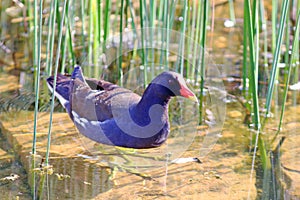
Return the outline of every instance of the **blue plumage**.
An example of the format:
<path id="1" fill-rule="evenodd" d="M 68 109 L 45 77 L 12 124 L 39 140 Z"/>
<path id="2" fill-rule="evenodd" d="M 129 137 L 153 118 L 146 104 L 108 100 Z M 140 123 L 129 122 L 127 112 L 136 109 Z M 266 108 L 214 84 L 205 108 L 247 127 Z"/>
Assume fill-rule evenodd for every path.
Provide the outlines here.
<path id="1" fill-rule="evenodd" d="M 71 78 L 59 74 L 57 77 L 56 96 L 66 109 L 80 133 L 93 140 L 100 143 L 125 147 L 136 148 L 150 148 L 157 147 L 166 141 L 169 133 L 168 108 L 169 99 L 173 96 L 182 96 L 197 101 L 195 95 L 188 89 L 183 78 L 178 74 L 174 72 L 164 72 L 157 76 L 149 85 L 146 89 L 142 97 L 126 89 L 102 80 L 90 79 L 85 79 L 79 66 L 74 69 Z M 47 80 L 50 90 L 53 91 L 53 77 L 49 77 Z"/>

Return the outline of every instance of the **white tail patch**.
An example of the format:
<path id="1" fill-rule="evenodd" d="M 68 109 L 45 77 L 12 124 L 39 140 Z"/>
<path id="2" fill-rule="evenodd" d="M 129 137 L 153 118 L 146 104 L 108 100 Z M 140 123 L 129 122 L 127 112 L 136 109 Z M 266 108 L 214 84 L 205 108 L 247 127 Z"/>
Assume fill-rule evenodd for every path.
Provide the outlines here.
<path id="1" fill-rule="evenodd" d="M 69 104 L 69 101 L 67 100 L 56 91 L 55 92 L 55 96 L 60 102 L 62 106 L 66 109 L 66 105 Z M 53 89 L 49 83 L 47 81 L 47 85 L 49 89 L 51 92 L 52 93 L 53 93 Z"/>

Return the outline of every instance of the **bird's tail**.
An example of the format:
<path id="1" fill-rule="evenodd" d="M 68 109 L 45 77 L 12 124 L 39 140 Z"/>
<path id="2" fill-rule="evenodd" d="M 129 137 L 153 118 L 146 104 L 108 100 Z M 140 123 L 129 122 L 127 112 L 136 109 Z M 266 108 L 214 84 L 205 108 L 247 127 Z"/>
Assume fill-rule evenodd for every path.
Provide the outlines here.
<path id="1" fill-rule="evenodd" d="M 57 76 L 55 95 L 63 106 L 68 110 L 69 108 L 69 104 L 70 92 L 72 83 L 72 79 L 63 75 L 59 74 Z M 53 94 L 53 92 L 54 76 L 52 76 L 47 79 L 47 83 L 48 87 Z"/>
<path id="2" fill-rule="evenodd" d="M 74 69 L 74 71 L 72 73 L 71 78 L 73 79 L 77 78 L 84 83 L 86 83 L 84 78 L 82 70 L 80 66 L 76 66 Z"/>
<path id="3" fill-rule="evenodd" d="M 78 79 L 85 83 L 86 83 L 83 75 L 82 70 L 80 66 L 76 66 L 71 76 L 72 77 L 69 77 L 59 74 L 57 76 L 56 84 L 55 95 L 63 106 L 69 113 L 70 115 L 70 96 L 72 91 L 71 91 L 73 87 L 73 80 L 77 78 Z M 53 94 L 54 76 L 52 76 L 47 79 L 47 83 L 48 87 Z"/>

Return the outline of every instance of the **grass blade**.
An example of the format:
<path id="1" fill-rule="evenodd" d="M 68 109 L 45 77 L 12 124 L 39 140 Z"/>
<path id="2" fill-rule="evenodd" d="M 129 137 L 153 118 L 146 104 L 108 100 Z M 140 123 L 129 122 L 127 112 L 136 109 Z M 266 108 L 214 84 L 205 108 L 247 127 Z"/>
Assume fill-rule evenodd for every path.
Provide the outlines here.
<path id="1" fill-rule="evenodd" d="M 274 136 L 274 140 L 279 133 L 280 132 L 283 120 L 285 108 L 287 96 L 290 79 L 291 72 L 293 67 L 298 67 L 292 65 L 296 65 L 295 59 L 298 46 L 297 48 L 297 42 L 299 43 L 298 37 L 299 39 L 299 37 L 300 11 L 298 11 L 298 16 L 296 22 L 296 27 L 294 36 L 294 40 L 292 46 L 292 52 L 288 68 L 288 72 L 285 84 L 285 86 L 283 98 L 283 102 L 282 102 L 280 118 L 277 132 L 275 138 Z"/>
<path id="2" fill-rule="evenodd" d="M 35 79 L 35 97 L 34 122 L 33 133 L 32 154 L 32 169 L 34 169 L 36 164 L 35 162 L 36 148 L 36 143 L 37 123 L 38 114 L 39 102 L 40 82 L 40 78 L 41 60 L 41 51 L 42 31 L 42 18 L 43 2 L 44 1 L 40 0 L 39 7 L 37 6 L 37 0 L 35 0 L 34 3 L 35 7 L 34 8 L 34 40 L 36 47 L 35 45 L 34 54 L 34 59 Z M 34 198 L 36 194 L 35 187 L 35 173 L 32 173 L 32 178 L 31 176 L 33 187 L 33 196 Z M 37 10 L 39 8 L 39 20 L 38 22 L 38 17 Z M 39 24 L 36 23 L 39 22 Z"/>
<path id="3" fill-rule="evenodd" d="M 199 120 L 200 124 L 202 124 L 203 118 L 203 105 L 204 89 L 205 71 L 205 57 L 206 39 L 206 29 L 207 21 L 208 5 L 208 1 L 206 0 L 204 0 L 203 9 L 203 20 L 202 27 L 201 46 L 200 53 L 201 63 L 200 70 L 197 71 L 200 71 L 200 88 L 199 107 Z"/>
<path id="4" fill-rule="evenodd" d="M 230 15 L 230 19 L 235 25 L 236 23 L 235 16 L 234 7 L 233 0 L 228 0 L 229 6 L 230 10 L 229 8 Z"/>
<path id="5" fill-rule="evenodd" d="M 119 37 L 120 42 L 119 46 L 118 55 L 118 75 L 120 86 L 124 85 L 123 84 L 123 79 L 122 62 L 122 58 L 123 54 L 122 52 L 123 48 L 122 50 L 123 40 L 123 22 L 124 18 L 123 20 L 124 14 L 124 1 L 122 0 L 121 3 L 120 21 L 119 34 L 120 34 Z"/>
<path id="6" fill-rule="evenodd" d="M 144 9 L 144 1 L 142 0 L 140 0 L 140 11 L 141 27 L 141 40 L 142 50 L 141 48 L 142 56 L 142 64 L 144 67 L 144 87 L 146 87 L 147 83 L 147 62 L 145 52 L 145 43 L 144 45 L 145 40 L 144 25 L 144 14 L 145 16 Z"/>
<path id="7" fill-rule="evenodd" d="M 250 30 L 247 30 L 251 33 L 248 35 L 249 39 L 250 59 L 250 77 L 249 81 L 251 89 L 252 100 L 253 104 L 253 110 L 254 128 L 257 130 L 261 129 L 260 128 L 260 123 L 259 108 L 258 99 L 257 86 L 257 82 L 255 79 L 257 71 L 256 67 L 255 58 L 255 53 L 254 40 L 253 35 L 254 37 L 254 31 L 252 19 L 252 15 L 250 3 L 250 0 L 246 0 L 246 11 L 245 15 L 247 15 L 247 28 Z"/>
<path id="8" fill-rule="evenodd" d="M 156 8 L 156 0 L 150 0 L 150 25 L 149 23 L 150 28 L 150 32 L 151 50 L 149 54 L 149 59 L 151 63 L 151 80 L 152 78 L 153 80 L 155 72 L 154 74 L 155 69 L 154 66 L 155 55 L 154 48 L 155 50 L 154 41 L 154 34 L 155 26 Z"/>
<path id="9" fill-rule="evenodd" d="M 277 13 L 278 9 L 278 0 L 272 0 L 272 53 L 276 52 L 275 51 L 277 36 L 276 30 L 277 28 L 277 19 L 278 11 Z"/>
<path id="10" fill-rule="evenodd" d="M 282 42 L 283 35 L 284 31 L 284 27 L 286 20 L 287 12 L 288 10 L 289 0 L 284 0 L 281 12 L 281 16 L 279 25 L 279 29 L 278 31 L 276 44 L 273 61 L 272 66 L 271 74 L 270 77 L 270 81 L 268 87 L 266 103 L 265 109 L 266 107 L 266 117 L 267 117 L 270 111 L 271 103 L 273 95 L 274 87 L 276 79 L 276 76 L 278 68 L 278 64 Z"/>
<path id="11" fill-rule="evenodd" d="M 197 51 L 202 51 L 199 49 L 197 49 L 199 43 L 200 29 L 201 16 L 202 4 L 200 3 L 198 3 L 197 14 L 197 20 L 195 34 L 195 40 L 193 49 L 194 49 L 192 65 L 191 76 L 191 80 L 195 80 L 195 74 L 197 78 L 197 75 L 198 71 L 196 69 L 196 65 Z"/>
<path id="12" fill-rule="evenodd" d="M 46 51 L 46 67 L 47 75 L 50 76 L 52 72 L 52 68 L 53 52 L 54 41 L 55 31 L 55 27 L 56 13 L 57 9 L 56 8 L 57 0 L 55 0 L 51 2 L 50 8 L 50 12 L 48 28 L 47 44 Z"/>
<path id="13" fill-rule="evenodd" d="M 50 115 L 49 124 L 48 134 L 47 147 L 46 154 L 45 163 L 46 167 L 49 163 L 50 146 L 51 142 L 52 123 L 54 109 L 55 91 L 57 79 L 57 75 L 58 71 L 60 57 L 58 56 L 60 55 L 63 33 L 63 29 L 61 29 L 59 30 L 58 41 L 58 47 L 56 53 L 57 56 L 55 62 L 54 80 L 53 83 L 53 91 L 51 99 Z M 65 19 L 66 6 L 68 2 L 68 0 L 65 0 L 64 3 L 60 25 L 60 27 L 64 27 Z"/>
<path id="14" fill-rule="evenodd" d="M 248 84 L 247 84 L 249 80 L 248 77 L 248 49 L 247 51 L 248 43 L 248 23 L 249 17 L 247 13 L 247 5 L 248 4 L 244 3 L 244 12 L 243 29 L 244 27 L 243 34 L 243 59 L 242 76 L 242 81 L 243 87 L 242 92 L 245 99 L 249 99 L 246 97 L 246 93 L 248 86 Z"/>
<path id="15" fill-rule="evenodd" d="M 82 46 L 84 47 L 85 45 L 86 38 L 85 33 L 86 35 L 85 26 L 85 5 L 84 0 L 80 0 L 80 4 L 81 10 L 80 8 L 81 14 L 81 30 L 82 42 Z M 84 56 L 86 51 L 85 48 L 81 48 L 83 49 L 82 51 L 82 53 Z"/>
<path id="16" fill-rule="evenodd" d="M 107 39 L 109 35 L 110 24 L 110 20 L 111 6 L 111 0 L 106 0 L 105 5 L 104 22 L 104 27 L 103 44 L 103 52 L 105 52 L 106 44 Z"/>

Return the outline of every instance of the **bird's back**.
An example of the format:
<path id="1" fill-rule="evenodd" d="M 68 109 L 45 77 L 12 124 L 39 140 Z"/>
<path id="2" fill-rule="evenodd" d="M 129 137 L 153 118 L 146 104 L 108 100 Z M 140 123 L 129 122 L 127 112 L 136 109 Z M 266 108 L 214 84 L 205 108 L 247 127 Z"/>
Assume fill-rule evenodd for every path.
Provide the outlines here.
<path id="1" fill-rule="evenodd" d="M 133 105 L 137 104 L 141 97 L 130 90 L 120 87 L 114 84 L 107 81 L 101 80 L 91 79 L 93 78 L 84 79 L 81 68 L 75 68 L 73 73 L 71 77 L 66 76 L 59 74 L 57 75 L 56 90 L 55 94 L 63 106 L 64 106 L 73 120 L 72 112 L 76 112 L 78 116 L 79 116 L 87 120 L 99 121 L 101 122 L 118 116 L 120 113 L 113 111 L 121 108 L 125 108 L 129 109 Z M 51 91 L 53 91 L 53 87 L 54 77 L 52 76 L 47 79 L 48 85 Z"/>

